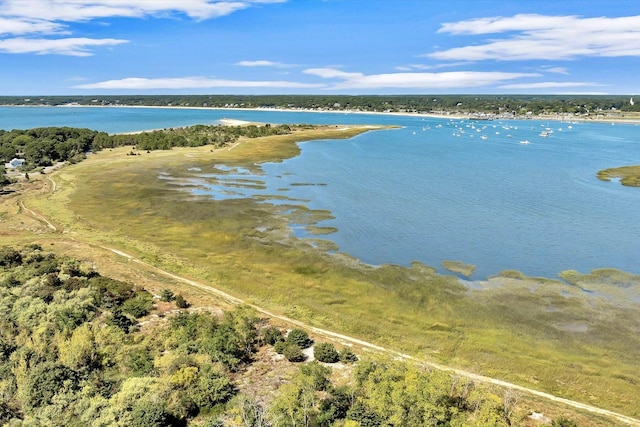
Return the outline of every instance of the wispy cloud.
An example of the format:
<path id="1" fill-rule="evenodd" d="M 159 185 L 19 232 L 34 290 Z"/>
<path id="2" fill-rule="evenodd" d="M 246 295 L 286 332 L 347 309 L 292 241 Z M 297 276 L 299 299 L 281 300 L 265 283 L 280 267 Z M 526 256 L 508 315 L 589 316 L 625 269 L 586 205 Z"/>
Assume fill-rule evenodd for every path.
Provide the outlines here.
<path id="1" fill-rule="evenodd" d="M 550 73 L 567 75 L 569 74 L 568 70 L 564 67 L 541 67 L 540 70 L 542 72 Z"/>
<path id="2" fill-rule="evenodd" d="M 68 38 L 58 39 L 40 39 L 12 38 L 10 39 L 0 40 L 0 52 L 7 53 L 33 53 L 42 55 L 47 54 L 56 54 L 74 56 L 88 56 L 92 55 L 89 48 L 100 46 L 114 46 L 120 44 L 127 43 L 127 40 L 111 39 Z"/>
<path id="3" fill-rule="evenodd" d="M 54 22 L 46 20 L 19 18 L 21 19 L 2 17 L 0 14 L 0 36 L 9 35 L 38 34 L 51 34 L 64 32 L 64 26 Z"/>
<path id="4" fill-rule="evenodd" d="M 456 89 L 489 86 L 498 84 L 508 81 L 528 77 L 540 77 L 540 74 L 534 73 L 483 72 L 473 71 L 464 71 L 433 73 L 395 73 L 366 75 L 362 73 L 345 72 L 340 70 L 329 68 L 316 68 L 304 70 L 306 74 L 314 75 L 322 78 L 339 80 L 331 85 L 330 89 L 342 90 L 359 89 L 432 89 Z"/>
<path id="5" fill-rule="evenodd" d="M 283 68 L 287 68 L 298 67 L 294 64 L 286 64 L 284 63 L 265 60 L 258 60 L 252 61 L 244 60 L 236 63 L 234 65 L 242 66 L 247 67 L 264 67 Z"/>
<path id="6" fill-rule="evenodd" d="M 10 37 L 0 40 L 0 52 L 9 53 L 29 53 L 86 56 L 91 55 L 90 47 L 121 44 L 128 41 L 115 39 L 94 39 L 78 37 L 60 38 L 71 33 L 68 26 L 72 23 L 85 22 L 107 18 L 127 17 L 132 18 L 184 16 L 197 20 L 203 20 L 221 17 L 260 4 L 285 2 L 287 0 L 1 0 L 0 5 L 0 37 Z"/>
<path id="7" fill-rule="evenodd" d="M 214 79 L 195 76 L 197 77 L 169 78 L 136 78 L 134 77 L 73 86 L 74 88 L 83 89 L 103 89 L 126 90 L 178 89 L 226 88 L 321 88 L 325 85 L 282 81 L 250 81 L 219 79 Z"/>
<path id="8" fill-rule="evenodd" d="M 576 16 L 549 16 L 533 14 L 521 14 L 511 17 L 502 17 L 482 18 L 443 24 L 438 32 L 456 35 L 468 35 L 505 34 L 503 38 L 494 37 L 482 43 L 439 51 L 423 55 L 435 59 L 449 61 L 465 60 L 470 61 L 493 60 L 507 61 L 541 59 L 550 60 L 570 60 L 582 57 L 605 57 L 640 56 L 640 16 L 583 18 Z"/>
<path id="9" fill-rule="evenodd" d="M 26 0 L 4 0 L 0 5 L 0 16 L 8 16 L 19 18 L 40 19 L 50 21 L 78 22 L 110 17 L 130 17 L 163 16 L 182 14 L 194 19 L 208 19 L 220 17 L 258 4 L 277 3 L 285 2 L 287 0 Z"/>
<path id="10" fill-rule="evenodd" d="M 458 62 L 447 63 L 435 64 L 412 64 L 403 66 L 399 66 L 395 67 L 396 70 L 401 71 L 429 70 L 431 70 L 451 67 L 455 67 L 469 64 L 469 61 L 460 61 Z"/>
<path id="11" fill-rule="evenodd" d="M 605 85 L 592 82 L 556 82 L 546 81 L 548 82 L 524 83 L 507 84 L 499 86 L 500 89 L 544 89 L 561 88 L 584 87 L 592 87 L 605 86 Z"/>

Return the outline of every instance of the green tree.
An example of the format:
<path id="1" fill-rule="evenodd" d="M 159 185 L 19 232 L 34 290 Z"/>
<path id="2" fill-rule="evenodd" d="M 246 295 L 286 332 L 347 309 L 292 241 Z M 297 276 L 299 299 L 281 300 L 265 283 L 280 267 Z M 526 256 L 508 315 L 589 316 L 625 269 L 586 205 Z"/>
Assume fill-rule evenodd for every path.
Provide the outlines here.
<path id="1" fill-rule="evenodd" d="M 564 416 L 560 416 L 560 417 L 553 420 L 551 426 L 554 427 L 577 427 L 577 424 L 572 420 Z"/>
<path id="2" fill-rule="evenodd" d="M 270 345 L 274 345 L 278 342 L 283 341 L 283 336 L 282 332 L 278 328 L 271 326 L 263 329 L 261 332 L 263 342 Z"/>
<path id="3" fill-rule="evenodd" d="M 295 344 L 296 345 L 303 349 L 307 348 L 311 346 L 313 342 L 305 331 L 301 329 L 292 329 L 288 334 L 286 340 L 287 343 Z"/>
<path id="4" fill-rule="evenodd" d="M 30 370 L 22 385 L 18 387 L 21 389 L 22 402 L 25 408 L 31 409 L 50 404 L 54 395 L 66 389 L 75 389 L 77 385 L 77 376 L 72 370 L 63 365 L 52 362 L 45 362 L 37 365 Z"/>
<path id="5" fill-rule="evenodd" d="M 134 403 L 127 425 L 131 427 L 159 427 L 176 426 L 180 425 L 178 420 L 173 417 L 167 410 L 166 405 L 162 402 L 146 400 L 142 400 Z"/>
<path id="6" fill-rule="evenodd" d="M 175 300 L 176 307 L 183 309 L 185 309 L 189 307 L 189 304 L 184 298 L 181 294 L 177 294 L 179 295 L 176 295 Z"/>
<path id="7" fill-rule="evenodd" d="M 305 357 L 303 353 L 301 347 L 296 344 L 290 343 L 286 343 L 282 352 L 282 353 L 287 360 L 291 362 L 300 362 L 304 361 Z"/>
<path id="8" fill-rule="evenodd" d="M 160 300 L 164 302 L 170 302 L 174 300 L 175 298 L 175 296 L 173 292 L 169 289 L 163 289 L 161 292 L 160 296 Z"/>
<path id="9" fill-rule="evenodd" d="M 352 363 L 357 361 L 358 359 L 357 355 L 348 347 L 343 347 L 339 352 L 339 361 L 343 363 Z"/>
<path id="10" fill-rule="evenodd" d="M 333 344 L 329 343 L 319 343 L 314 346 L 314 358 L 320 362 L 329 363 L 334 363 L 339 361 L 339 355 L 335 348 Z"/>
<path id="11" fill-rule="evenodd" d="M 154 359 L 149 349 L 142 347 L 134 348 L 129 349 L 125 362 L 125 365 L 130 371 L 133 376 L 145 376 L 149 374 L 153 371 L 154 367 L 153 363 Z"/>
<path id="12" fill-rule="evenodd" d="M 74 330 L 70 338 L 61 342 L 58 344 L 59 358 L 60 362 L 72 369 L 77 370 L 84 370 L 88 371 L 93 369 L 98 362 L 98 352 L 95 343 L 93 332 L 89 323 L 84 323 Z"/>
<path id="13" fill-rule="evenodd" d="M 0 165 L 0 190 L 4 189 L 3 188 L 11 183 L 11 180 L 7 177 L 5 167 L 2 165 Z"/>
<path id="14" fill-rule="evenodd" d="M 151 295 L 147 292 L 138 292 L 134 297 L 126 300 L 122 305 L 122 311 L 126 313 L 131 314 L 133 317 L 138 318 L 146 315 L 150 312 L 153 307 L 153 301 Z"/>

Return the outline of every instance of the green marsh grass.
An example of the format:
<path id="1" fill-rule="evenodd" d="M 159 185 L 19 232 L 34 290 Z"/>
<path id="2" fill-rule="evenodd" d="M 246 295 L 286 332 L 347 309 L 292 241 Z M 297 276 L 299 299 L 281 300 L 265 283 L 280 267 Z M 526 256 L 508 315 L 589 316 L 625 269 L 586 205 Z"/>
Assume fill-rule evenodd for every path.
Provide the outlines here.
<path id="1" fill-rule="evenodd" d="M 596 176 L 601 180 L 605 181 L 609 181 L 613 179 L 619 178 L 622 185 L 634 187 L 640 187 L 640 165 L 635 165 L 633 166 L 626 166 L 615 168 L 606 169 L 599 171 Z"/>
<path id="2" fill-rule="evenodd" d="M 219 163 L 231 167 L 248 167 L 297 155 L 299 149 L 295 142 L 307 139 L 331 139 L 351 137 L 364 129 L 308 131 L 286 136 L 245 140 L 230 149 L 193 148 L 126 156 L 128 148 L 99 153 L 81 163 L 67 167 L 53 177 L 59 185 L 55 193 L 27 199 L 28 205 L 49 215 L 73 238 L 97 244 L 110 245 L 179 275 L 191 277 L 276 312 L 285 313 L 313 325 L 345 333 L 421 357 L 453 365 L 634 416 L 640 416 L 640 363 L 640 320 L 638 299 L 619 304 L 619 294 L 601 289 L 601 296 L 586 292 L 578 285 L 588 279 L 572 273 L 570 281 L 530 278 L 511 270 L 486 281 L 486 286 L 466 287 L 454 276 L 437 274 L 433 268 L 415 262 L 410 268 L 392 265 L 367 266 L 342 253 L 328 254 L 318 241 L 297 240 L 288 235 L 288 221 L 321 218 L 331 213 L 299 210 L 289 216 L 276 206 L 243 199 L 217 201 L 188 195 L 157 178 L 162 172 L 178 178 L 190 167 L 208 168 Z"/>

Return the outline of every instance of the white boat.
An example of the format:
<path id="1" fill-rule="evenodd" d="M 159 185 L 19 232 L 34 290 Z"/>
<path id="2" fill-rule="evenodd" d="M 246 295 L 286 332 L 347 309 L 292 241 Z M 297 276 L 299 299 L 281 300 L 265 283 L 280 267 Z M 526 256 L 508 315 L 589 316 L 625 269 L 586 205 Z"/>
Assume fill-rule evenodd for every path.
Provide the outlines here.
<path id="1" fill-rule="evenodd" d="M 531 143 L 527 140 L 522 140 L 521 139 L 520 144 L 528 144 Z"/>

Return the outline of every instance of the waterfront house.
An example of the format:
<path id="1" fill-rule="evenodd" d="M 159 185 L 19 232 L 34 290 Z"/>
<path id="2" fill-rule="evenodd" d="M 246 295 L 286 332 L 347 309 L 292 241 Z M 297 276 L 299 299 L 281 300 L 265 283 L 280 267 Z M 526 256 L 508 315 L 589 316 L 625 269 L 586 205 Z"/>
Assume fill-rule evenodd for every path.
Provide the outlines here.
<path id="1" fill-rule="evenodd" d="M 8 169 L 15 169 L 24 165 L 25 161 L 24 159 L 14 158 L 9 163 L 5 164 L 5 167 Z"/>

